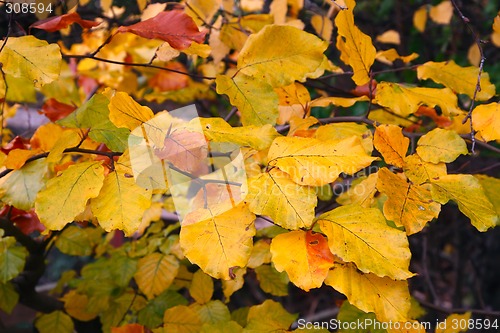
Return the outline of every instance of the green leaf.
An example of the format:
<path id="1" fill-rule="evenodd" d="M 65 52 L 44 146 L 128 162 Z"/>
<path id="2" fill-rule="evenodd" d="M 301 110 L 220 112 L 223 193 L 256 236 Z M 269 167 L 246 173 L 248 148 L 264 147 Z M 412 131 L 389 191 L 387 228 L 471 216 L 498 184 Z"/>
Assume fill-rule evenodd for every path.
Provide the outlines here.
<path id="1" fill-rule="evenodd" d="M 275 88 L 291 85 L 295 81 L 303 82 L 314 73 L 323 62 L 323 53 L 329 44 L 314 35 L 298 29 L 294 27 L 285 25 L 268 25 L 257 33 L 250 36 L 247 40 L 239 55 L 238 59 L 237 68 L 247 76 L 251 76 L 260 81 L 265 82 Z"/>
<path id="2" fill-rule="evenodd" d="M 8 314 L 10 314 L 18 302 L 19 298 L 19 294 L 16 292 L 14 286 L 9 282 L 5 282 L 7 283 L 0 283 L 0 309 Z"/>
<path id="3" fill-rule="evenodd" d="M 233 321 L 228 321 L 226 322 L 219 322 L 215 324 L 205 323 L 201 328 L 201 329 L 200 333 L 242 333 L 243 329 L 237 322 Z"/>
<path id="4" fill-rule="evenodd" d="M 57 79 L 59 76 L 62 60 L 58 44 L 48 44 L 46 41 L 37 39 L 33 36 L 24 36 L 22 37 L 9 37 L 0 55 L 0 63 L 2 63 L 2 72 L 17 78 L 26 78 L 38 88 Z"/>
<path id="5" fill-rule="evenodd" d="M 136 273 L 135 273 L 134 277 L 141 291 L 150 299 L 157 295 L 161 294 L 165 290 L 171 285 L 179 269 L 179 261 L 172 255 L 166 255 L 159 253 L 151 253 L 139 260 Z"/>
<path id="6" fill-rule="evenodd" d="M 218 324 L 216 323 L 226 322 L 230 321 L 231 317 L 229 310 L 225 304 L 218 300 L 214 300 L 202 305 L 194 303 L 189 307 L 197 312 L 200 318 L 203 323 Z"/>
<path id="7" fill-rule="evenodd" d="M 42 223 L 50 230 L 61 230 L 65 225 L 73 220 L 76 216 L 84 211 L 88 200 L 97 196 L 102 186 L 104 178 L 104 169 L 100 162 L 83 162 L 71 166 L 59 175 L 49 180 L 45 189 L 38 193 L 35 203 L 35 210 Z"/>
<path id="8" fill-rule="evenodd" d="M 288 330 L 290 326 L 298 316 L 289 313 L 284 309 L 280 303 L 270 300 L 265 300 L 262 304 L 251 307 L 248 314 L 248 322 L 245 328 L 245 333 L 263 333 L 284 332 Z"/>
<path id="9" fill-rule="evenodd" d="M 166 310 L 175 306 L 180 305 L 185 305 L 188 303 L 186 299 L 178 293 L 171 290 L 167 290 L 155 298 L 149 301 L 145 307 L 138 312 L 138 322 L 142 324 L 151 329 L 160 325 L 163 323 L 163 316 Z"/>
<path id="10" fill-rule="evenodd" d="M 208 303 L 212 297 L 214 289 L 214 284 L 212 278 L 201 270 L 199 270 L 194 273 L 193 278 L 191 284 L 189 288 L 189 292 L 191 296 L 197 303 L 202 304 Z"/>
<path id="11" fill-rule="evenodd" d="M 100 319 L 103 326 L 103 332 L 109 332 L 112 327 L 119 326 L 128 311 L 131 307 L 135 299 L 135 294 L 132 292 L 128 292 L 111 301 L 108 309 L 101 314 Z"/>
<path id="12" fill-rule="evenodd" d="M 77 226 L 70 225 L 70 226 L 63 230 L 63 231 L 57 238 L 55 244 L 58 249 L 63 253 L 70 255 L 77 256 L 88 256 L 92 253 L 93 245 L 88 233 L 83 229 Z"/>
<path id="13" fill-rule="evenodd" d="M 61 333 L 72 333 L 74 329 L 74 325 L 72 320 L 70 316 L 61 311 L 55 311 L 48 314 L 43 314 L 36 320 L 35 325 L 40 333 L 52 333 L 56 332 Z"/>
<path id="14" fill-rule="evenodd" d="M 388 333 L 384 328 L 377 329 L 372 326 L 366 327 L 361 326 L 356 323 L 368 321 L 371 322 L 376 322 L 376 318 L 374 313 L 368 313 L 361 310 L 352 305 L 348 301 L 344 301 L 341 307 L 337 316 L 337 321 L 342 322 L 349 323 L 351 328 L 348 330 L 342 330 L 342 332 L 355 333 Z M 379 325 L 382 324 L 378 322 Z"/>
<path id="15" fill-rule="evenodd" d="M 88 136 L 95 141 L 104 143 L 110 149 L 117 152 L 123 152 L 127 147 L 127 143 L 130 130 L 123 128 L 119 128 L 112 123 L 109 118 L 109 108 L 108 110 L 109 101 L 107 97 L 102 94 L 96 94 L 85 103 L 65 118 L 58 121 L 57 123 L 63 126 L 74 128 L 88 128 L 89 130 Z"/>
<path id="16" fill-rule="evenodd" d="M 26 259 L 28 252 L 24 247 L 15 245 L 16 241 L 14 237 L 4 237 L 0 239 L 0 283 L 5 283 L 17 276 L 21 273 L 24 267 Z"/>
<path id="17" fill-rule="evenodd" d="M 200 316 L 197 312 L 189 307 L 183 305 L 179 305 L 166 310 L 163 318 L 164 326 L 163 333 L 174 332 L 195 333 L 199 333 L 202 323 Z"/>
<path id="18" fill-rule="evenodd" d="M 44 158 L 26 164 L 20 169 L 12 171 L 12 172 L 0 179 L 0 192 L 1 200 L 5 203 L 13 206 L 19 209 L 27 211 L 33 208 L 37 194 L 44 185 L 43 178 L 47 170 L 47 164 Z"/>
<path id="19" fill-rule="evenodd" d="M 255 272 L 261 289 L 265 292 L 270 294 L 274 296 L 284 296 L 288 295 L 288 289 L 289 279 L 287 274 L 285 271 L 279 272 L 271 265 L 262 265 L 255 268 Z"/>
<path id="20" fill-rule="evenodd" d="M 241 121 L 244 126 L 248 126 L 252 125 L 261 126 L 267 124 L 275 125 L 278 115 L 278 95 L 271 86 L 262 80 L 245 75 L 239 74 L 234 77 L 230 77 L 225 75 L 217 75 L 215 82 L 217 93 L 224 94 L 228 96 L 232 105 L 237 107 L 241 113 Z"/>
<path id="21" fill-rule="evenodd" d="M 472 225 L 483 232 L 490 228 L 494 227 L 499 221 L 499 217 L 492 204 L 488 199 L 483 188 L 476 177 L 471 175 L 463 174 L 450 175 L 442 176 L 437 179 L 431 180 L 432 184 L 431 192 L 433 199 L 442 204 L 446 204 L 450 200 L 456 202 L 460 211 L 465 215 L 470 218 Z"/>

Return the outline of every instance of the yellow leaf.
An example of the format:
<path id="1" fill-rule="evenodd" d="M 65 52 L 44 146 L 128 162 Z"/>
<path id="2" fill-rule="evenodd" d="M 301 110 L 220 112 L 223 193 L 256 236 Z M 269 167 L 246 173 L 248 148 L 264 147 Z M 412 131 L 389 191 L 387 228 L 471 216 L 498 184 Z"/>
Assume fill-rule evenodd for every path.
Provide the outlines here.
<path id="1" fill-rule="evenodd" d="M 329 249 L 326 238 L 320 234 L 314 234 L 310 231 L 307 232 L 300 230 L 277 235 L 272 241 L 270 250 L 272 255 L 272 259 L 277 271 L 281 272 L 286 271 L 291 282 L 303 290 L 308 291 L 313 288 L 319 288 L 323 283 L 327 275 L 329 270 L 333 265 L 333 256 Z"/>
<path id="2" fill-rule="evenodd" d="M 93 312 L 92 309 L 89 309 L 88 304 L 89 300 L 87 296 L 82 294 L 78 294 L 75 290 L 71 290 L 65 294 L 62 300 L 64 303 L 64 308 L 67 313 L 74 318 L 83 321 L 88 321 L 93 319 L 97 316 L 98 312 Z"/>
<path id="3" fill-rule="evenodd" d="M 194 42 L 192 42 L 190 46 L 188 48 L 183 50 L 184 53 L 188 55 L 196 55 L 201 57 L 202 58 L 206 58 L 210 55 L 211 51 L 211 49 L 209 45 L 205 44 L 201 44 Z"/>
<path id="4" fill-rule="evenodd" d="M 214 288 L 214 284 L 212 278 L 201 270 L 199 270 L 194 273 L 189 290 L 190 295 L 197 303 L 202 304 L 208 303 L 211 299 L 213 294 Z"/>
<path id="5" fill-rule="evenodd" d="M 387 277 L 382 278 L 372 274 L 363 274 L 359 272 L 353 264 L 335 264 L 334 268 L 330 271 L 324 283 L 331 286 L 348 297 L 349 302 L 361 310 L 368 312 L 374 312 L 379 321 L 384 322 L 407 321 L 410 308 L 410 297 L 407 281 L 395 281 Z"/>
<path id="6" fill-rule="evenodd" d="M 328 106 L 332 104 L 333 105 L 345 107 L 350 107 L 354 105 L 356 103 L 360 101 L 369 101 L 369 98 L 366 96 L 360 96 L 358 97 L 347 98 L 343 97 L 321 97 L 314 100 L 310 103 L 310 107 L 324 107 Z"/>
<path id="7" fill-rule="evenodd" d="M 110 99 L 109 108 L 109 118 L 117 127 L 128 128 L 129 130 L 133 130 L 154 117 L 154 115 L 150 108 L 140 105 L 136 102 L 125 92 L 118 92 Z"/>
<path id="8" fill-rule="evenodd" d="M 386 31 L 380 35 L 378 35 L 375 40 L 382 43 L 399 45 L 401 41 L 400 40 L 400 35 L 398 31 L 394 30 L 391 29 Z"/>
<path id="9" fill-rule="evenodd" d="M 38 88 L 57 79 L 61 70 L 62 58 L 58 44 L 48 44 L 46 41 L 37 39 L 33 36 L 24 36 L 22 37 L 9 37 L 0 55 L 0 63 L 2 63 L 2 69 L 3 73 L 11 75 L 17 78 L 26 78 Z"/>
<path id="10" fill-rule="evenodd" d="M 281 125 L 290 121 L 294 116 L 302 118 L 308 113 L 308 104 L 311 99 L 309 92 L 304 86 L 296 82 L 291 85 L 275 89 L 275 91 L 278 95 L 279 99 L 279 117 L 277 123 Z"/>
<path id="11" fill-rule="evenodd" d="M 327 49 L 328 43 L 313 35 L 290 26 L 268 25 L 256 34 L 250 36 L 239 54 L 237 67 L 241 72 L 258 80 L 263 81 L 275 88 L 289 85 L 296 81 L 304 82 L 323 62 L 323 52 Z M 273 44 L 273 48 L 268 46 Z"/>
<path id="12" fill-rule="evenodd" d="M 405 158 L 404 173 L 412 183 L 419 185 L 425 182 L 429 181 L 434 178 L 442 176 L 447 174 L 446 164 L 442 162 L 437 164 L 426 162 L 421 159 L 419 155 L 415 153 Z"/>
<path id="13" fill-rule="evenodd" d="M 214 300 L 202 305 L 194 303 L 189 306 L 198 313 L 202 322 L 204 323 L 215 324 L 223 322 L 228 322 L 231 320 L 231 316 L 228 307 L 223 303 L 219 300 Z"/>
<path id="14" fill-rule="evenodd" d="M 48 314 L 43 314 L 38 317 L 35 322 L 36 327 L 40 333 L 52 333 L 56 332 L 65 333 L 73 333 L 74 325 L 71 317 L 66 314 L 62 311 L 58 311 L 54 311 Z"/>
<path id="15" fill-rule="evenodd" d="M 431 107 L 439 106 L 445 116 L 454 115 L 458 114 L 460 110 L 458 108 L 456 95 L 449 89 L 444 89 L 417 87 L 411 88 L 395 83 L 382 82 L 377 85 L 377 93 L 375 97 L 375 102 L 380 105 L 388 108 L 400 116 L 406 117 L 417 111 L 420 106 L 425 105 Z"/>
<path id="16" fill-rule="evenodd" d="M 217 209 L 198 209 L 188 214 L 185 218 L 182 223 L 180 235 L 180 243 L 185 255 L 189 260 L 202 268 L 204 272 L 215 278 L 223 279 L 227 280 L 230 279 L 230 269 L 235 266 L 242 267 L 246 266 L 253 244 L 253 237 L 255 233 L 255 228 L 253 224 L 255 215 L 249 211 L 245 205 L 240 205 L 227 211 L 217 211 Z"/>
<path id="17" fill-rule="evenodd" d="M 413 18 L 413 24 L 416 29 L 420 32 L 423 33 L 425 29 L 427 20 L 428 12 L 427 5 L 426 7 L 425 5 L 420 7 L 417 11 L 415 11 Z"/>
<path id="18" fill-rule="evenodd" d="M 367 154 L 371 154 L 373 150 L 373 136 L 371 130 L 367 128 L 367 126 L 363 124 L 359 124 L 355 123 L 346 122 L 344 123 L 338 123 L 328 124 L 320 127 L 316 130 L 315 137 L 320 140 L 336 140 L 340 141 L 353 136 L 357 136 L 361 141 L 362 145 L 365 150 Z"/>
<path id="19" fill-rule="evenodd" d="M 352 78 L 357 85 L 365 85 L 370 79 L 370 68 L 374 61 L 376 52 L 375 48 L 370 37 L 362 32 L 354 23 L 353 11 L 355 6 L 355 0 L 346 0 L 347 10 L 343 10 L 339 12 L 335 19 L 335 23 L 338 29 L 339 37 L 344 39 L 343 51 L 344 57 L 347 61 L 346 63 L 352 67 L 354 74 Z"/>
<path id="20" fill-rule="evenodd" d="M 492 28 L 493 31 L 491 35 L 491 40 L 493 44 L 497 47 L 500 47 L 500 13 L 495 17 L 494 22 Z"/>
<path id="21" fill-rule="evenodd" d="M 436 328 L 435 333 L 454 333 L 467 332 L 469 328 L 469 321 L 471 318 L 471 312 L 467 312 L 463 314 L 452 314 L 446 318 L 444 322 L 438 322 Z"/>
<path id="22" fill-rule="evenodd" d="M 365 179 L 357 183 L 353 183 L 348 191 L 342 193 L 338 196 L 336 200 L 339 204 L 344 205 L 358 205 L 362 207 L 367 208 L 371 207 L 374 201 L 374 197 L 377 191 L 376 186 L 378 177 L 378 173 L 371 174 Z"/>
<path id="23" fill-rule="evenodd" d="M 285 228 L 293 230 L 310 227 L 314 218 L 314 212 L 317 202 L 317 198 L 314 189 L 309 187 L 299 185 L 293 182 L 287 174 L 273 168 L 271 171 L 261 174 L 255 178 L 250 180 L 248 186 L 248 193 L 244 199 L 248 204 L 251 211 L 256 214 L 266 215 L 272 218 L 275 223 Z"/>
<path id="24" fill-rule="evenodd" d="M 317 118 L 311 117 L 303 118 L 295 117 L 295 116 L 290 119 L 290 126 L 289 130 L 287 134 L 290 137 L 300 133 L 309 132 L 309 128 L 313 125 L 317 124 L 318 122 Z"/>
<path id="25" fill-rule="evenodd" d="M 500 140 L 500 103 L 490 103 L 476 106 L 472 114 L 472 121 L 474 130 L 478 131 L 479 134 L 484 141 Z"/>
<path id="26" fill-rule="evenodd" d="M 318 221 L 321 229 L 328 237 L 328 244 L 332 253 L 347 262 L 354 262 L 360 271 L 367 273 L 372 273 L 381 277 L 387 276 L 393 279 L 401 280 L 414 276 L 408 269 L 411 254 L 409 249 L 408 240 L 404 232 L 388 226 L 382 213 L 377 208 L 365 208 L 355 205 L 341 206 L 318 217 Z M 384 234 L 383 239 L 378 235 Z"/>
<path id="27" fill-rule="evenodd" d="M 33 208 L 37 194 L 44 185 L 43 178 L 47 170 L 47 165 L 45 159 L 42 159 L 28 163 L 18 170 L 13 171 L 0 179 L 0 193 L 1 201 L 7 204 L 22 210 L 27 211 Z"/>
<path id="28" fill-rule="evenodd" d="M 389 111 L 382 109 L 376 109 L 371 111 L 368 117 L 369 119 L 377 122 L 383 124 L 389 124 L 398 125 L 404 127 L 408 127 L 412 125 L 417 123 L 417 118 L 413 116 L 408 117 L 408 119 L 397 115 Z"/>
<path id="29" fill-rule="evenodd" d="M 140 290 L 150 299 L 160 294 L 168 288 L 172 283 L 177 274 L 179 267 L 179 261 L 172 255 L 165 255 L 161 253 L 155 252 L 142 257 L 138 262 L 137 269 L 134 278 Z"/>
<path id="30" fill-rule="evenodd" d="M 91 208 L 101 227 L 108 232 L 115 229 L 123 230 L 128 237 L 136 232 L 142 221 L 142 217 L 144 213 L 151 205 L 151 190 L 143 188 L 136 184 L 134 177 L 120 170 L 115 170 L 107 175 L 105 179 L 99 195 L 95 198 L 91 200 Z"/>
<path id="31" fill-rule="evenodd" d="M 179 56 L 180 52 L 176 49 L 172 48 L 168 42 L 164 42 L 157 50 L 155 54 L 158 60 L 167 62 Z"/>
<path id="32" fill-rule="evenodd" d="M 380 152 L 383 157 L 385 162 L 400 168 L 404 166 L 405 162 L 405 158 L 409 145 L 409 139 L 403 136 L 402 130 L 399 126 L 391 125 L 381 125 L 376 127 L 373 143 L 376 149 Z"/>
<path id="33" fill-rule="evenodd" d="M 330 18 L 322 15 L 317 15 L 317 14 L 312 16 L 311 20 L 311 24 L 313 27 L 315 31 L 322 39 L 326 41 L 330 41 L 331 39 L 333 28 L 333 24 Z"/>
<path id="34" fill-rule="evenodd" d="M 273 15 L 274 19 L 274 24 L 277 24 L 282 25 L 286 23 L 287 11 L 288 9 L 287 4 L 287 0 L 274 0 L 269 7 L 270 7 L 270 14 Z"/>
<path id="35" fill-rule="evenodd" d="M 252 249 L 251 256 L 248 262 L 247 267 L 251 268 L 255 268 L 260 266 L 271 262 L 270 247 L 269 242 L 263 239 L 257 241 L 254 245 Z"/>
<path id="36" fill-rule="evenodd" d="M 229 142 L 243 146 L 248 146 L 258 150 L 263 150 L 269 147 L 274 139 L 279 136 L 280 136 L 273 126 L 266 124 L 262 126 L 253 126 L 233 127 L 221 118 L 199 118 L 205 137 L 209 140 L 216 142 Z"/>
<path id="37" fill-rule="evenodd" d="M 454 161 L 459 155 L 468 153 L 466 142 L 454 131 L 437 128 L 422 136 L 418 141 L 416 151 L 422 160 L 436 164 L 442 162 L 449 163 Z"/>
<path id="38" fill-rule="evenodd" d="M 473 66 L 479 67 L 481 59 L 481 56 L 479 48 L 476 43 L 474 43 L 468 48 L 467 58 L 470 64 L 475 65 Z"/>
<path id="39" fill-rule="evenodd" d="M 278 137 L 273 142 L 268 154 L 269 165 L 277 167 L 290 175 L 293 181 L 301 185 L 320 186 L 335 181 L 342 172 L 352 174 L 371 164 L 371 162 L 377 159 L 368 155 L 362 145 L 359 137 L 351 137 L 339 142 L 327 140 L 323 141 L 311 138 L 289 137 Z"/>
<path id="40" fill-rule="evenodd" d="M 425 227 L 426 223 L 437 217 L 440 211 L 440 205 L 432 200 L 431 192 L 428 185 L 416 185 L 408 182 L 404 179 L 393 173 L 386 168 L 381 168 L 378 173 L 377 189 L 381 192 L 386 194 L 388 198 L 385 202 L 383 208 L 383 212 L 386 218 L 393 221 L 398 226 L 404 226 L 407 234 L 411 235 L 420 231 Z"/>
<path id="41" fill-rule="evenodd" d="M 58 139 L 51 148 L 48 156 L 47 157 L 47 163 L 58 163 L 63 156 L 64 150 L 68 148 L 76 147 L 82 141 L 82 137 L 83 133 L 78 130 L 72 130 L 68 129 L 62 133 Z"/>
<path id="42" fill-rule="evenodd" d="M 217 93 L 221 94 L 225 94 L 229 97 L 231 104 L 237 107 L 241 113 L 241 120 L 243 125 L 255 125 L 259 126 L 267 124 L 275 125 L 278 114 L 278 96 L 271 86 L 262 80 L 248 76 L 239 74 L 232 78 L 225 75 L 216 75 L 216 85 Z"/>
<path id="43" fill-rule="evenodd" d="M 405 63 L 408 63 L 420 56 L 416 53 L 413 53 L 407 56 L 403 56 L 399 55 L 397 51 L 393 48 L 390 49 L 386 50 L 377 52 L 376 56 L 376 60 L 389 65 L 392 65 L 394 61 L 399 59 L 400 60 Z"/>
<path id="44" fill-rule="evenodd" d="M 472 98 L 476 89 L 477 82 L 479 71 L 478 67 L 473 66 L 467 67 L 462 67 L 458 65 L 452 60 L 445 62 L 428 62 L 422 65 L 417 68 L 417 74 L 419 79 L 431 79 L 436 82 L 442 84 L 460 94 L 465 94 Z M 477 92 L 476 99 L 481 101 L 489 99 L 495 95 L 495 86 L 490 82 L 488 73 L 482 72 L 480 83 L 481 89 Z"/>
<path id="45" fill-rule="evenodd" d="M 275 333 L 287 332 L 290 326 L 297 317 L 297 315 L 291 314 L 284 309 L 280 303 L 268 299 L 259 305 L 253 306 L 249 309 L 247 320 L 248 322 L 245 328 L 245 333 L 252 333 L 277 332 Z"/>
<path id="46" fill-rule="evenodd" d="M 448 175 L 432 180 L 432 198 L 442 204 L 446 204 L 450 200 L 456 202 L 460 211 L 465 215 L 470 218 L 473 226 L 480 231 L 483 232 L 494 226 L 498 223 L 499 217 L 492 204 L 488 199 L 483 188 L 476 177 L 471 175 L 462 174 Z"/>
<path id="47" fill-rule="evenodd" d="M 492 204 L 498 216 L 500 216 L 500 196 L 497 194 L 500 193 L 500 179 L 487 176 L 480 174 L 474 175 L 479 181 L 484 190 L 487 197 Z"/>
<path id="48" fill-rule="evenodd" d="M 435 22 L 439 24 L 443 24 L 444 25 L 449 24 L 453 15 L 453 6 L 451 2 L 451 1 L 447 0 L 443 1 L 439 4 L 435 6 L 432 6 L 429 13 L 429 17 Z"/>
<path id="49" fill-rule="evenodd" d="M 84 211 L 88 200 L 97 196 L 103 184 L 104 176 L 104 169 L 100 162 L 83 162 L 71 166 L 59 175 L 49 180 L 45 189 L 41 190 L 38 194 L 35 201 L 35 210 L 42 223 L 50 230 L 61 230 L 66 224 L 70 222 L 80 213 Z"/>
<path id="50" fill-rule="evenodd" d="M 247 269 L 245 268 L 237 268 L 233 270 L 234 275 L 233 279 L 229 280 L 222 280 L 222 285 L 223 293 L 225 298 L 225 302 L 228 303 L 230 300 L 231 295 L 235 292 L 239 290 L 243 287 L 245 281 L 244 278 L 245 273 L 246 275 Z"/>
<path id="51" fill-rule="evenodd" d="M 212 19 L 222 2 L 221 0 L 190 0 L 186 2 L 186 6 L 184 10 L 186 14 L 190 16 L 196 23 L 200 28 L 203 24 L 211 22 Z"/>
<path id="52" fill-rule="evenodd" d="M 164 324 L 162 332 L 166 333 L 169 332 L 192 333 L 199 333 L 202 323 L 201 319 L 199 314 L 190 308 L 184 305 L 177 305 L 166 310 L 164 314 L 163 319 Z"/>

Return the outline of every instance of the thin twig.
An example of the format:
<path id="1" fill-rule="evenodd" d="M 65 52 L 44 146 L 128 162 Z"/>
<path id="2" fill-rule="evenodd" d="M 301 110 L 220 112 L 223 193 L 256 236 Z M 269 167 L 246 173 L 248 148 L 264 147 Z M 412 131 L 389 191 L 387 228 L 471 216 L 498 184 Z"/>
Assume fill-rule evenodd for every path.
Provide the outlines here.
<path id="1" fill-rule="evenodd" d="M 495 317 L 500 317 L 500 311 L 495 311 L 475 309 L 453 308 L 448 308 L 433 304 L 423 299 L 417 295 L 413 295 L 414 298 L 422 305 L 427 308 L 433 309 L 443 313 L 449 314 L 454 313 L 461 313 L 470 312 L 473 314 Z"/>
<path id="2" fill-rule="evenodd" d="M 236 107 L 233 107 L 226 117 L 223 119 L 227 122 L 235 115 L 238 110 Z"/>
<path id="3" fill-rule="evenodd" d="M 472 113 L 474 108 L 477 95 L 478 92 L 481 91 L 481 78 L 485 61 L 486 60 L 481 43 L 482 44 L 481 40 L 470 24 L 470 20 L 463 14 L 455 0 L 451 0 L 452 3 L 460 18 L 464 24 L 470 32 L 473 37 L 474 41 L 478 48 L 480 53 L 480 60 L 476 85 L 469 109 L 468 113 L 461 123 L 465 124 L 470 118 L 470 138 L 472 143 L 471 148 L 472 155 L 474 154 L 475 146 L 476 142 L 472 119 Z"/>

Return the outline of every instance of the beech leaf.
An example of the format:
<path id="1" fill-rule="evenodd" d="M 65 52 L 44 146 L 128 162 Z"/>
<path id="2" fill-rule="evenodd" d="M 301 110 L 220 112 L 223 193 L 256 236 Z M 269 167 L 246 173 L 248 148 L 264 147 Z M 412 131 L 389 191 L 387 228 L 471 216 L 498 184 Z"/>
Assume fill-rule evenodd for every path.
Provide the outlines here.
<path id="1" fill-rule="evenodd" d="M 110 99 L 109 108 L 109 118 L 117 127 L 126 128 L 130 130 L 133 130 L 154 117 L 154 115 L 150 108 L 141 105 L 136 102 L 125 92 L 118 92 Z"/>
<path id="2" fill-rule="evenodd" d="M 321 215 L 317 219 L 321 229 L 327 236 L 329 247 L 332 253 L 347 262 L 354 262 L 363 273 L 372 273 L 381 277 L 387 276 L 393 279 L 401 280 L 414 276 L 408 269 L 411 255 L 407 238 L 403 231 L 388 226 L 382 213 L 377 208 L 365 208 L 355 205 L 342 206 Z M 378 235 L 384 234 L 383 239 Z"/>
<path id="3" fill-rule="evenodd" d="M 272 260 L 276 268 L 279 272 L 286 271 L 290 279 L 290 281 L 303 290 L 308 291 L 313 288 L 319 288 L 325 279 L 329 270 L 333 265 L 334 258 L 328 247 L 327 239 L 322 235 L 318 233 L 314 234 L 310 231 L 307 232 L 300 230 L 281 234 L 272 239 L 270 251 L 272 255 Z"/>
<path id="4" fill-rule="evenodd" d="M 168 288 L 172 283 L 177 274 L 179 267 L 179 261 L 172 255 L 163 255 L 165 254 L 155 252 L 142 257 L 137 264 L 137 270 L 134 276 L 134 278 L 140 290 L 150 299 L 160 294 Z"/>
<path id="5" fill-rule="evenodd" d="M 359 272 L 353 264 L 340 264 L 335 265 L 326 278 L 325 284 L 329 285 L 346 296 L 351 304 L 366 312 L 374 312 L 378 320 L 382 322 L 386 322 L 405 321 L 409 320 L 408 313 L 410 309 L 410 297 L 407 281 L 395 281 L 387 277 L 379 277 L 373 274 L 363 274 Z"/>
<path id="6" fill-rule="evenodd" d="M 419 141 L 418 141 L 416 150 L 421 159 L 427 162 L 436 163 L 444 162 L 448 163 L 453 162 L 459 155 L 468 153 L 467 146 L 465 142 L 455 131 L 437 128 L 420 137 Z"/>
<path id="7" fill-rule="evenodd" d="M 50 230 L 61 230 L 68 223 L 72 221 L 76 216 L 84 211 L 88 200 L 97 196 L 103 184 L 104 176 L 104 169 L 100 162 L 84 162 L 70 166 L 59 175 L 49 180 L 45 189 L 39 192 L 35 201 L 35 210 L 39 217 L 41 222 Z"/>
<path id="8" fill-rule="evenodd" d="M 484 141 L 500 140 L 500 103 L 496 102 L 487 104 L 479 105 L 473 110 L 472 117 L 473 129 L 477 131 Z"/>
<path id="9" fill-rule="evenodd" d="M 160 39 L 169 43 L 171 47 L 180 50 L 186 49 L 194 42 L 203 43 L 207 31 L 200 32 L 196 24 L 191 17 L 182 11 L 178 10 L 159 12 L 157 15 L 144 21 L 128 26 L 122 26 L 118 28 L 117 32 L 129 32 L 148 39 Z"/>
<path id="10" fill-rule="evenodd" d="M 399 126 L 391 125 L 382 125 L 376 127 L 373 142 L 376 148 L 382 155 L 386 163 L 393 165 L 400 168 L 404 166 L 404 161 L 409 145 L 409 139 L 403 136 L 402 130 Z"/>
<path id="11" fill-rule="evenodd" d="M 54 32 L 66 28 L 72 24 L 75 23 L 79 24 L 82 28 L 87 29 L 94 27 L 100 24 L 100 23 L 94 21 L 86 20 L 81 19 L 81 18 L 77 12 L 71 12 L 73 13 L 64 14 L 59 16 L 47 18 L 36 22 L 29 27 L 31 28 L 35 28 L 44 30 L 50 32 Z"/>
<path id="12" fill-rule="evenodd" d="M 407 234 L 410 235 L 421 231 L 427 223 L 438 216 L 441 208 L 439 203 L 433 201 L 431 194 L 429 184 L 418 185 L 408 182 L 403 178 L 393 173 L 386 168 L 381 168 L 378 173 L 377 189 L 381 192 L 386 194 L 388 198 L 385 202 L 383 208 L 383 212 L 386 218 L 393 221 L 398 226 L 404 226 Z"/>

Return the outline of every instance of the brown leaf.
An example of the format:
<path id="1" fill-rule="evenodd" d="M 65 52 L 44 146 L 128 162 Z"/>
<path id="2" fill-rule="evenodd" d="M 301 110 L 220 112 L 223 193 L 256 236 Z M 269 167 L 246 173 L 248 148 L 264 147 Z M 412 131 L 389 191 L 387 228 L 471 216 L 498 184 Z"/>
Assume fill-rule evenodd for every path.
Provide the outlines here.
<path id="1" fill-rule="evenodd" d="M 179 10 L 171 10 L 173 11 L 161 12 L 154 17 L 130 26 L 123 26 L 118 29 L 118 32 L 128 32 L 150 39 L 160 39 L 169 43 L 173 48 L 181 50 L 188 48 L 192 42 L 203 43 L 207 32 L 205 31 L 200 32 L 196 24 L 190 16 Z"/>
<path id="2" fill-rule="evenodd" d="M 74 13 L 66 14 L 41 20 L 31 25 L 30 28 L 35 28 L 44 30 L 50 32 L 54 32 L 66 28 L 71 24 L 76 23 L 83 27 L 84 29 L 88 29 L 96 26 L 100 24 L 100 23 L 88 20 L 83 20 L 76 12 L 72 12 Z"/>

